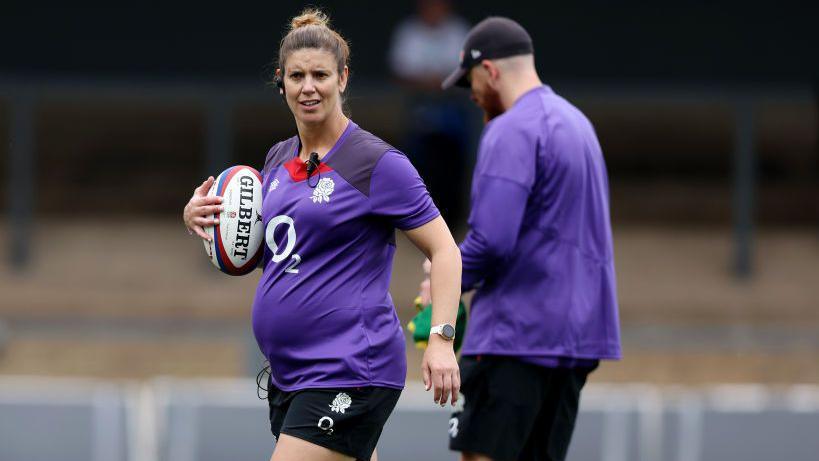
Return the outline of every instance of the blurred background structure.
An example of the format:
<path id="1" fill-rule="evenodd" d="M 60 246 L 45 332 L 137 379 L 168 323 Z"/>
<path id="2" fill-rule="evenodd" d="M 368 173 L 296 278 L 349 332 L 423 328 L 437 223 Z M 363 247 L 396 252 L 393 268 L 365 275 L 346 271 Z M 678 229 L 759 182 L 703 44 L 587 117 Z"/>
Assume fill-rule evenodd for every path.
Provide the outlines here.
<path id="1" fill-rule="evenodd" d="M 532 33 L 541 78 L 584 111 L 596 127 L 608 166 L 625 360 L 604 364 L 592 375 L 570 459 L 816 459 L 819 404 L 819 81 L 817 7 L 710 1 L 678 3 L 585 1 L 556 3 L 421 0 L 417 2 L 321 2 L 353 49 L 350 109 L 353 120 L 405 151 L 420 170 L 457 237 L 465 234 L 469 183 L 481 123 L 465 92 L 441 93 L 434 87 L 442 72 L 457 63 L 458 38 L 470 25 L 493 13 L 513 17 Z M 258 275 L 230 279 L 209 266 L 199 241 L 185 233 L 180 212 L 198 183 L 234 163 L 260 167 L 269 146 L 296 131 L 291 115 L 268 84 L 282 32 L 304 4 L 289 0 L 261 6 L 58 6 L 3 5 L 0 17 L 0 287 L 0 459 L 68 459 L 187 460 L 269 456 L 265 402 L 256 402 L 251 377 L 262 364 L 250 332 L 250 305 Z M 446 415 L 422 405 L 412 382 L 379 449 L 399 460 L 412 436 L 424 436 L 434 458 L 446 455 Z M 400 237 L 391 290 L 401 319 L 409 320 L 420 276 L 421 254 Z M 408 343 L 410 381 L 419 381 L 420 354 Z M 55 445 L 46 448 L 31 431 L 43 431 Z"/>

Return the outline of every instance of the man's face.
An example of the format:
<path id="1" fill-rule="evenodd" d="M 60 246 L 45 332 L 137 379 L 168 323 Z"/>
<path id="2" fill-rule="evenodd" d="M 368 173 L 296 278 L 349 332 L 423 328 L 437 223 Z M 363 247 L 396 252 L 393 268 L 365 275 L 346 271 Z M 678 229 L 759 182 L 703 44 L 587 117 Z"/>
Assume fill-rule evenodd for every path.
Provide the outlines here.
<path id="1" fill-rule="evenodd" d="M 482 64 L 471 68 L 467 76 L 471 86 L 471 98 L 474 103 L 484 111 L 485 117 L 485 121 L 489 121 L 504 112 L 500 99 L 499 93 L 491 86 L 491 76 L 489 70 Z"/>

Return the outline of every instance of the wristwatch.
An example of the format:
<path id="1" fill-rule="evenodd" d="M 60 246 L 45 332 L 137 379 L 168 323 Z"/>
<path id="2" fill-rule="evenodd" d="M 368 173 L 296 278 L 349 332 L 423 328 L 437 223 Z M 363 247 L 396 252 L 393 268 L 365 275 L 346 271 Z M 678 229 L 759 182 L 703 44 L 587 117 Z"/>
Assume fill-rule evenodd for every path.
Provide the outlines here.
<path id="1" fill-rule="evenodd" d="M 445 323 L 443 324 L 437 325 L 430 328 L 430 335 L 437 334 L 447 341 L 451 341 L 454 340 L 455 334 L 455 328 L 451 324 Z"/>

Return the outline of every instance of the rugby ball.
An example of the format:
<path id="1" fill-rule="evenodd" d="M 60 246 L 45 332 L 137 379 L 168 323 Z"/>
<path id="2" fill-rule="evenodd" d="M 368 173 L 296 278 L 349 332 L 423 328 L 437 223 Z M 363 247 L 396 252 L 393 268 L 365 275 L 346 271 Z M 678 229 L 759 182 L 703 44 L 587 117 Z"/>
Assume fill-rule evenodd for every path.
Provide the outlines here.
<path id="1" fill-rule="evenodd" d="M 226 274 L 237 276 L 247 274 L 256 268 L 263 254 L 264 230 L 262 215 L 262 179 L 259 171 L 247 166 L 240 165 L 228 168 L 217 177 L 209 191 L 207 196 L 222 196 L 224 209 L 218 216 L 219 224 L 205 229 L 212 239 L 204 242 L 206 253 L 215 267 Z"/>

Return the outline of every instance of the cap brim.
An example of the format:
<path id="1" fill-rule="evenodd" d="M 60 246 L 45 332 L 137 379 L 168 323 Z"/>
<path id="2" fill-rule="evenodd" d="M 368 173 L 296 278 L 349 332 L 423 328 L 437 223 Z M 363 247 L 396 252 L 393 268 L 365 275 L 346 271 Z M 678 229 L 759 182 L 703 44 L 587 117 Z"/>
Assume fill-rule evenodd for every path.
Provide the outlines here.
<path id="1" fill-rule="evenodd" d="M 470 85 L 466 77 L 467 75 L 467 69 L 461 68 L 463 67 L 458 67 L 442 82 L 441 87 L 444 90 L 448 89 L 454 86 L 469 88 Z"/>

